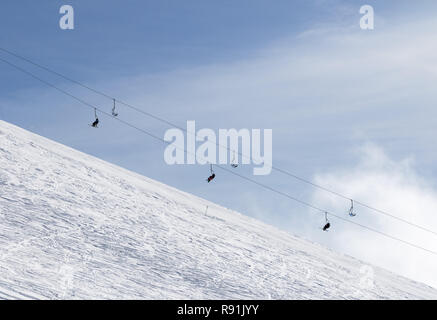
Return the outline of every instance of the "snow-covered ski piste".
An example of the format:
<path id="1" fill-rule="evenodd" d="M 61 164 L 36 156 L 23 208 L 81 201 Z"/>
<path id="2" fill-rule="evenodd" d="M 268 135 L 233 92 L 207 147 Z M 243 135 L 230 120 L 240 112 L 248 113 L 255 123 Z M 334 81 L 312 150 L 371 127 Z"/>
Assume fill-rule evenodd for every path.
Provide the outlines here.
<path id="1" fill-rule="evenodd" d="M 437 290 L 347 256 L 332 251 L 322 246 L 294 236 L 246 216 L 67 147 L 4 122 L 0 120 L 0 299 L 437 299 Z M 365 273 L 372 270 L 372 277 L 367 279 Z"/>

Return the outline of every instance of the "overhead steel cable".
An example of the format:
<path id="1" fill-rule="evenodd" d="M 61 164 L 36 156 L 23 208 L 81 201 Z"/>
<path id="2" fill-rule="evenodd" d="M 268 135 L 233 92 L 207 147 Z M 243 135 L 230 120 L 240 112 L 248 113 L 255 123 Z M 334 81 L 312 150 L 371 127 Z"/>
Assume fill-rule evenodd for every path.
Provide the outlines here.
<path id="1" fill-rule="evenodd" d="M 141 109 L 137 107 L 122 101 L 114 97 L 99 90 L 93 88 L 69 77 L 33 61 L 9 50 L 0 47 L 0 50 L 6 53 L 40 68 L 48 72 L 56 75 L 64 79 L 80 86 L 102 96 L 117 102 L 129 108 L 156 120 L 181 130 L 189 134 L 195 134 L 163 118 Z M 301 177 L 288 171 L 268 163 L 264 163 L 274 170 L 311 186 L 332 194 L 341 198 L 351 201 L 353 200 L 355 203 L 370 210 L 407 224 L 437 236 L 437 232 L 392 214 L 384 210 L 379 209 L 328 188 Z M 222 145 L 216 141 L 216 145 L 229 151 L 234 151 L 230 147 Z M 243 158 L 250 158 L 239 151 L 236 153 Z"/>
<path id="2" fill-rule="evenodd" d="M 274 188 L 250 178 L 237 173 L 224 167 L 219 165 L 214 165 L 218 168 L 259 186 L 265 189 L 285 197 L 319 212 L 327 214 L 340 220 L 349 223 L 385 237 L 399 242 L 409 246 L 437 256 L 437 252 L 423 247 L 413 243 L 391 235 L 386 233 L 364 225 L 342 217 L 339 215 L 320 208 L 310 203 L 306 202 Z M 111 114 L 62 89 L 51 83 L 20 67 L 0 57 L 0 61 L 1 61 L 22 72 L 58 91 L 74 99 L 84 105 L 95 110 L 136 130 L 166 144 L 171 144 L 171 142 L 167 141 L 160 137 L 117 117 L 115 117 Z M 187 154 L 193 154 L 185 149 L 186 148 L 175 147 Z"/>
<path id="3" fill-rule="evenodd" d="M 1 61 L 28 75 L 37 80 L 58 91 L 74 99 L 84 105 L 88 107 L 98 111 L 103 114 L 120 122 L 144 133 L 156 139 L 161 139 L 159 140 L 166 141 L 161 138 L 155 135 L 151 134 L 146 131 L 119 118 L 114 117 L 109 113 L 99 108 L 94 105 L 89 103 L 82 99 L 62 89 L 43 79 L 24 69 L 10 62 L 0 58 L 0 62 Z"/>
<path id="4" fill-rule="evenodd" d="M 357 200 L 350 197 L 301 177 L 295 174 L 265 162 L 265 165 L 270 166 L 274 170 L 311 186 L 352 202 L 368 209 L 374 214 L 378 213 L 396 220 L 409 225 L 413 227 L 434 235 L 437 236 L 437 232 L 407 220 L 399 217 L 384 210 L 379 209 L 363 202 Z M 53 70 L 11 51 L 0 47 L 0 50 L 40 68 L 48 72 L 56 75 L 64 79 L 80 86 L 102 96 L 119 103 L 129 108 L 156 120 L 181 130 L 189 134 L 196 134 L 167 120 L 127 103 L 115 98 L 112 96 L 93 88 Z M 18 69 L 47 84 L 49 84 L 43 80 L 39 79 L 30 73 L 19 67 L 5 60 L 1 59 L 4 62 Z M 236 151 L 217 142 L 216 145 L 229 151 Z M 237 154 L 245 158 L 250 158 L 243 154 L 242 152 L 238 151 Z M 59 90 L 63 89 L 55 88 Z M 69 96 L 73 96 L 67 93 Z M 50 83 L 49 85 L 53 87 Z M 75 97 L 76 100 L 79 100 Z"/>
<path id="5" fill-rule="evenodd" d="M 117 102 L 129 108 L 149 117 L 173 127 L 177 128 L 189 134 L 195 134 L 163 118 L 150 113 L 130 104 L 117 99 L 112 96 L 91 87 L 51 69 L 11 51 L 0 47 L 0 50 L 6 53 L 40 68 L 48 72 L 56 75 L 64 79 L 91 91 L 102 96 Z M 339 197 L 350 201 L 352 200 L 357 204 L 370 210 L 370 212 L 381 214 L 412 226 L 423 231 L 430 233 L 437 236 L 437 232 L 392 214 L 384 210 L 379 209 L 360 201 L 313 182 L 286 170 L 272 165 L 273 164 L 266 163 L 266 165 L 271 167 L 274 170 L 301 182 Z M 236 151 L 230 149 L 230 147 L 222 145 L 218 142 L 215 142 L 217 146 L 230 151 Z M 238 150 L 237 154 L 243 158 L 249 158 Z"/>
<path id="6" fill-rule="evenodd" d="M 312 209 L 336 218 L 337 219 L 355 225 L 372 232 L 413 247 L 419 249 L 437 256 L 437 252 L 423 247 L 402 239 L 388 234 L 373 228 L 364 225 L 343 217 L 339 215 L 323 209 L 312 204 L 299 199 L 281 191 L 259 182 L 246 176 L 244 176 L 226 168 L 221 166 L 217 166 L 218 168 L 241 178 L 273 192 L 288 198 L 296 202 L 308 207 Z"/>
<path id="7" fill-rule="evenodd" d="M 93 88 L 83 83 L 66 76 L 58 72 L 46 67 L 31 60 L 8 50 L 0 47 L 0 50 L 5 52 L 15 57 L 25 61 L 44 70 L 48 72 L 56 75 L 64 79 L 82 87 L 95 93 L 125 106 L 131 109 L 143 114 L 156 120 L 179 129 L 186 131 L 186 130 L 162 118 L 122 101 L 118 99 L 103 92 Z"/>

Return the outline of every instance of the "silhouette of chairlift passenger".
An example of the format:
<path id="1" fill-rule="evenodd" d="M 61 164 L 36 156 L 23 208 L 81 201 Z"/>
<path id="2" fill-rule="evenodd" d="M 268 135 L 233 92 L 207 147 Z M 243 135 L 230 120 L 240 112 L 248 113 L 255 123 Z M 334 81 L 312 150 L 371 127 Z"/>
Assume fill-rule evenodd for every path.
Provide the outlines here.
<path id="1" fill-rule="evenodd" d="M 323 228 L 321 229 L 324 231 L 328 231 L 328 230 L 330 227 L 331 226 L 327 216 L 328 216 L 328 212 L 325 212 L 325 224 Z"/>
<path id="2" fill-rule="evenodd" d="M 212 164 L 210 164 L 210 170 L 211 174 L 207 179 L 208 184 L 210 182 L 215 178 L 215 174 L 212 168 Z"/>
<path id="3" fill-rule="evenodd" d="M 97 110 L 98 109 L 94 108 L 95 121 L 90 125 L 94 128 L 98 128 L 99 120 L 97 114 Z"/>
<path id="4" fill-rule="evenodd" d="M 235 149 L 233 153 L 233 158 L 231 162 L 231 166 L 234 168 L 237 168 L 238 166 L 238 162 L 236 162 Z"/>

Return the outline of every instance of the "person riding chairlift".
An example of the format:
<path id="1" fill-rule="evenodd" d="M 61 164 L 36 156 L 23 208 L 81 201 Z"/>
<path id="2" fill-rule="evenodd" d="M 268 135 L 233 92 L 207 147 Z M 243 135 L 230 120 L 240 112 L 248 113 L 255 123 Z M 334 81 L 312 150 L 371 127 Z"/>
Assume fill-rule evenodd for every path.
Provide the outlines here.
<path id="1" fill-rule="evenodd" d="M 329 213 L 325 212 L 325 217 L 326 223 L 323 228 L 322 230 L 325 231 L 327 231 L 330 227 L 331 226 L 327 216 L 328 214 Z"/>
<path id="2" fill-rule="evenodd" d="M 98 122 L 99 124 L 99 120 L 97 117 L 96 120 L 92 123 L 92 127 L 97 128 Z"/>
<path id="3" fill-rule="evenodd" d="M 97 128 L 97 126 L 99 122 L 99 120 L 97 116 L 97 110 L 98 109 L 94 108 L 95 120 L 91 125 L 92 127 Z"/>
<path id="4" fill-rule="evenodd" d="M 208 177 L 207 181 L 208 183 L 212 181 L 215 177 L 215 172 L 214 174 L 212 167 L 212 163 L 210 166 L 211 175 Z"/>

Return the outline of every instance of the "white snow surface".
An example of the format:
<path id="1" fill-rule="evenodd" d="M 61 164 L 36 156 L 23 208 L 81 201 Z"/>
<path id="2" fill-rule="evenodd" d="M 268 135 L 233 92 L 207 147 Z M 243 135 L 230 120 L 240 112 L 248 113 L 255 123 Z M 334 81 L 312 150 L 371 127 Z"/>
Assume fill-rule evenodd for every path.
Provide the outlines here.
<path id="1" fill-rule="evenodd" d="M 0 299 L 437 299 L 437 293 L 435 289 L 330 250 L 322 246 L 294 236 L 251 218 L 49 140 L 0 120 Z"/>

